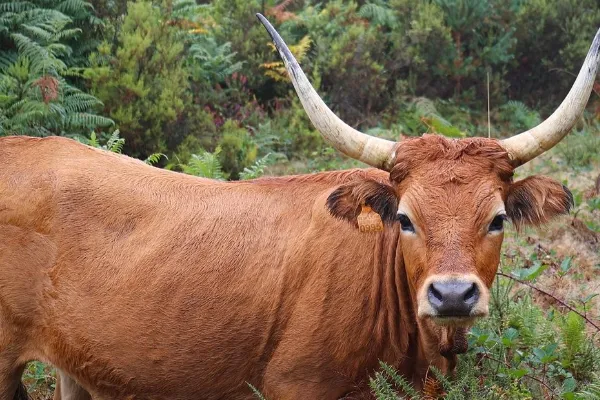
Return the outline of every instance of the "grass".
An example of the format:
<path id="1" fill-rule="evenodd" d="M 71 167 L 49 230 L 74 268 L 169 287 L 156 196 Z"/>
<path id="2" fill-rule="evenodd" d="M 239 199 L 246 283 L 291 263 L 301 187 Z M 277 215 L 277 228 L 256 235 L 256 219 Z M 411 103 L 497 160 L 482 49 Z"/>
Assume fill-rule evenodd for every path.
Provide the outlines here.
<path id="1" fill-rule="evenodd" d="M 40 362 L 34 361 L 27 364 L 23 377 L 23 381 L 27 388 L 31 398 L 34 400 L 42 400 L 51 399 L 53 394 L 56 382 L 56 376 L 53 368 Z"/>
<path id="2" fill-rule="evenodd" d="M 556 151 L 564 162 L 572 169 L 589 169 L 600 161 L 600 152 L 597 150 L 600 149 L 600 126 L 596 125 L 593 129 L 585 129 L 581 131 L 576 131 L 572 132 L 556 147 Z"/>

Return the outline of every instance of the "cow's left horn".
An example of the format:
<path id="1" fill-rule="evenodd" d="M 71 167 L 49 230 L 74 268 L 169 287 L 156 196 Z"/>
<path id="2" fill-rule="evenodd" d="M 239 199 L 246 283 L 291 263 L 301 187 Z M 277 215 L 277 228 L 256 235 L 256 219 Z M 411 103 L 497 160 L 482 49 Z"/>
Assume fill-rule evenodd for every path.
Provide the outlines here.
<path id="1" fill-rule="evenodd" d="M 303 106 L 313 124 L 322 135 L 326 141 L 338 150 L 352 158 L 381 169 L 388 170 L 393 166 L 395 142 L 375 137 L 359 132 L 342 121 L 329 109 L 314 89 L 285 43 L 278 33 L 263 15 L 257 13 L 256 15 L 270 35 L 278 51 L 284 62 L 287 71 Z"/>
<path id="2" fill-rule="evenodd" d="M 503 140 L 502 144 L 509 154 L 515 166 L 522 165 L 555 146 L 566 136 L 575 124 L 583 111 L 588 101 L 596 76 L 600 59 L 600 29 L 599 29 L 590 48 L 584 63 L 572 87 L 567 96 L 553 114 L 540 124 L 527 131 Z"/>

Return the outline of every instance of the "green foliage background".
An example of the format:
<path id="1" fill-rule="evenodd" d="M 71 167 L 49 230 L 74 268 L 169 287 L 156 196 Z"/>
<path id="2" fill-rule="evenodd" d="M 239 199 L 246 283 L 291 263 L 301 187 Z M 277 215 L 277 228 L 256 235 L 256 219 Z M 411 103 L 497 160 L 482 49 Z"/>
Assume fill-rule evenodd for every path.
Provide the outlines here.
<path id="1" fill-rule="evenodd" d="M 328 105 L 349 124 L 368 133 L 392 139 L 431 132 L 453 137 L 487 136 L 487 101 L 490 97 L 491 137 L 504 137 L 532 127 L 553 112 L 571 86 L 600 23 L 600 6 L 596 0 L 374 0 L 363 1 L 187 0 L 60 0 L 0 1 L 0 135 L 67 136 L 109 150 L 122 152 L 158 166 L 217 179 L 251 179 L 268 171 L 274 174 L 324 170 L 361 165 L 340 155 L 324 143 L 305 115 L 266 33 L 253 14 L 260 11 L 273 22 Z M 593 398 L 600 395 L 597 337 L 583 334 L 585 323 L 573 313 L 549 314 L 531 302 L 525 294 L 507 295 L 510 282 L 500 281 L 493 314 L 471 334 L 471 352 L 464 358 L 461 382 L 443 385 L 450 398 Z M 573 168 L 588 169 L 599 162 L 600 101 L 594 92 L 587 110 L 573 133 L 556 149 L 562 161 Z M 410 390 L 385 367 L 371 382 L 378 398 L 392 398 Z M 53 379 L 45 368 L 32 363 L 33 385 Z M 594 217 L 600 208 L 593 200 L 580 201 Z M 584 222 L 594 232 L 600 231 L 596 218 Z M 541 376 L 548 389 L 526 376 Z"/>
<path id="2" fill-rule="evenodd" d="M 240 172 L 266 153 L 274 153 L 278 159 L 311 159 L 327 148 L 302 110 L 285 75 L 270 74 L 280 61 L 254 14 L 261 11 L 273 21 L 292 49 L 296 50 L 304 69 L 328 104 L 348 123 L 370 133 L 396 139 L 399 134 L 418 135 L 428 131 L 456 137 L 487 134 L 488 76 L 493 137 L 501 137 L 531 127 L 555 108 L 569 89 L 600 23 L 600 8 L 595 0 L 425 0 L 314 1 L 236 0 L 195 1 L 191 0 L 132 1 L 116 0 L 12 1 L 0 0 L 0 134 L 88 136 L 92 130 L 109 135 L 117 127 L 126 140 L 124 152 L 143 159 L 156 151 L 166 154 L 159 165 L 178 170 L 196 154 L 221 148 L 219 158 L 228 179 L 238 179 Z M 597 96 L 593 96 L 587 121 L 597 121 Z"/>

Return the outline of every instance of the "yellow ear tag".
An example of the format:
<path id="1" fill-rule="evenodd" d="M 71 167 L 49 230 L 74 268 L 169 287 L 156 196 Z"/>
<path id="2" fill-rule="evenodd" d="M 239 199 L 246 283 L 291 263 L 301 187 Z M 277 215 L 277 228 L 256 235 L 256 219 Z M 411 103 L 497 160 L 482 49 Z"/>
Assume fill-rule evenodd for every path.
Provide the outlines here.
<path id="1" fill-rule="evenodd" d="M 361 232 L 376 232 L 383 231 L 383 223 L 380 215 L 373 211 L 371 207 L 366 205 L 361 205 L 362 209 L 360 214 L 358 215 L 357 220 L 360 233 Z"/>

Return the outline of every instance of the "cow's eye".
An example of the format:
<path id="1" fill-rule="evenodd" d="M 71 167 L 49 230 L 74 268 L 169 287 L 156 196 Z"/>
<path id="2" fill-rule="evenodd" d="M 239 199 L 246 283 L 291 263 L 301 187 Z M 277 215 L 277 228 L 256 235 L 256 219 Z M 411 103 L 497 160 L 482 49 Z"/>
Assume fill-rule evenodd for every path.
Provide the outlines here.
<path id="1" fill-rule="evenodd" d="M 503 230 L 504 221 L 508 218 L 505 214 L 498 214 L 492 221 L 489 226 L 488 232 L 499 232 Z"/>
<path id="2" fill-rule="evenodd" d="M 398 213 L 397 218 L 401 225 L 401 228 L 403 231 L 410 232 L 414 233 L 415 231 L 414 227 L 407 215 L 403 214 L 399 214 Z"/>

